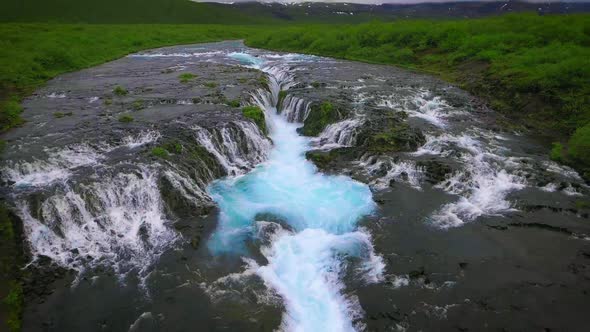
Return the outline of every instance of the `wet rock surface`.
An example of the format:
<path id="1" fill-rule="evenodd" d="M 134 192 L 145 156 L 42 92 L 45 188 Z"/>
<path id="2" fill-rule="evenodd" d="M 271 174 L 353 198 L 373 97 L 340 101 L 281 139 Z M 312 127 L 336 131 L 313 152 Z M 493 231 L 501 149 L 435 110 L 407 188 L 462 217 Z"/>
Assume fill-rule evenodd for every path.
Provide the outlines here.
<path id="1" fill-rule="evenodd" d="M 228 175 L 243 174 L 265 159 L 271 143 L 241 111 L 241 107 L 251 103 L 251 94 L 270 83 L 262 72 L 248 68 L 228 54 L 245 50 L 257 56 L 284 57 L 295 77 L 293 85 L 281 96 L 285 117 L 299 123 L 315 149 L 306 155 L 323 173 L 348 175 L 371 186 L 379 211 L 360 223 L 371 233 L 376 252 L 386 261 L 386 271 L 380 283 L 366 284 L 347 271 L 344 293 L 356 296 L 364 312 L 357 325 L 371 331 L 585 330 L 590 292 L 590 230 L 587 185 L 571 170 L 547 160 L 542 147 L 524 135 L 499 129 L 495 113 L 461 90 L 430 77 L 390 67 L 247 50 L 238 41 L 153 50 L 76 73 L 59 76 L 25 102 L 26 125 L 5 135 L 10 147 L 3 156 L 3 194 L 23 220 L 25 234 L 40 245 L 29 249 L 35 262 L 27 268 L 25 331 L 86 331 L 127 330 L 184 331 L 192 329 L 272 331 L 279 326 L 284 308 L 279 296 L 269 291 L 259 278 L 222 278 L 243 269 L 244 262 L 238 257 L 211 256 L 206 243 L 216 224 L 217 212 L 205 188 L 212 180 Z M 248 245 L 254 259 L 265 264 L 259 250 L 266 237 Z M 260 215 L 259 220 L 275 220 L 281 226 L 280 218 Z"/>

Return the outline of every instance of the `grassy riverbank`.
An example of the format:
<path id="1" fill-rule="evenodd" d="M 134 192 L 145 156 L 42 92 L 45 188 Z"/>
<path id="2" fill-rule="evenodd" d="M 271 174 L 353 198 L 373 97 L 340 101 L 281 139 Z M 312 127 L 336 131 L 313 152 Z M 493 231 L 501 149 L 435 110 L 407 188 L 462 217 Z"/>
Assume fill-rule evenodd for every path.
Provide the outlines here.
<path id="1" fill-rule="evenodd" d="M 263 31 L 266 26 L 234 26 L 230 27 L 217 25 L 72 25 L 50 24 L 0 24 L 0 108 L 0 131 L 4 131 L 21 123 L 19 104 L 23 97 L 48 80 L 62 73 L 74 71 L 100 64 L 140 50 L 170 45 L 216 41 L 230 39 L 242 39 Z"/>
<path id="2" fill-rule="evenodd" d="M 556 141 L 552 156 L 556 159 L 570 163 L 590 176 L 590 15 L 571 15 L 539 16 L 535 14 L 516 14 L 475 20 L 430 21 L 417 20 L 342 26 L 294 27 L 271 31 L 248 38 L 247 43 L 255 47 L 314 54 L 377 63 L 391 64 L 428 72 L 455 83 L 488 101 L 493 108 L 509 116 L 514 124 L 532 129 L 537 133 Z"/>

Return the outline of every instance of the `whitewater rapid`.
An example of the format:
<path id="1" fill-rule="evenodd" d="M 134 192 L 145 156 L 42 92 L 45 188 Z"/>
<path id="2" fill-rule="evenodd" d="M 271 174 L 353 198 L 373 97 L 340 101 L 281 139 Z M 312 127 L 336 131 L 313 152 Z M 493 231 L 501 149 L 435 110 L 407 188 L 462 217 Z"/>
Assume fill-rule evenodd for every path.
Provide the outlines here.
<path id="1" fill-rule="evenodd" d="M 293 80 L 288 71 L 277 66 L 267 67 L 261 59 L 241 53 L 232 55 L 246 64 L 263 70 L 269 74 L 269 91 L 259 91 L 253 100 L 264 109 L 274 147 L 268 160 L 246 175 L 228 178 L 214 182 L 209 188 L 209 193 L 220 208 L 219 225 L 207 244 L 214 254 L 229 254 L 246 255 L 248 242 L 260 243 L 260 251 L 267 261 L 267 265 L 260 265 L 248 259 L 248 269 L 260 277 L 268 288 L 280 295 L 287 311 L 283 314 L 282 329 L 290 331 L 356 331 L 355 320 L 360 317 L 362 311 L 355 297 L 345 295 L 342 278 L 351 257 L 361 262 L 355 265 L 356 276 L 369 283 L 380 280 L 384 266 L 380 257 L 375 254 L 369 234 L 358 227 L 357 223 L 364 216 L 372 214 L 376 207 L 368 186 L 344 176 L 328 176 L 318 172 L 315 166 L 306 160 L 305 152 L 311 148 L 311 140 L 298 134 L 297 129 L 301 124 L 288 121 L 297 118 L 292 115 L 292 103 L 287 103 L 287 111 L 277 110 L 278 93 L 282 89 L 288 88 Z"/>

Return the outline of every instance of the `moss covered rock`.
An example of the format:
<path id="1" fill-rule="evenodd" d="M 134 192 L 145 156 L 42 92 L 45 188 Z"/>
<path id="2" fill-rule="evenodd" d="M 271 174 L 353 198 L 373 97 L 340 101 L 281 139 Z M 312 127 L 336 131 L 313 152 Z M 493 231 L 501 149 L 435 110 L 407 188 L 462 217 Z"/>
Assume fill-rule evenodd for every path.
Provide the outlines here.
<path id="1" fill-rule="evenodd" d="M 343 107 L 328 101 L 325 101 L 320 104 L 312 104 L 310 112 L 308 116 L 304 121 L 304 125 L 301 129 L 301 134 L 308 136 L 318 136 L 327 125 L 334 123 L 344 118 L 349 112 Z"/>
<path id="2" fill-rule="evenodd" d="M 247 106 L 242 109 L 242 113 L 245 117 L 254 121 L 261 131 L 262 133 L 267 134 L 267 130 L 266 125 L 264 111 L 260 108 L 256 106 Z"/>
<path id="3" fill-rule="evenodd" d="M 368 151 L 380 153 L 393 152 L 405 152 L 416 151 L 416 149 L 425 143 L 425 138 L 421 131 L 410 126 L 404 121 L 406 117 L 405 113 L 395 113 L 393 114 L 386 114 L 372 118 L 365 123 L 364 128 L 357 137 L 357 144 L 364 146 Z"/>

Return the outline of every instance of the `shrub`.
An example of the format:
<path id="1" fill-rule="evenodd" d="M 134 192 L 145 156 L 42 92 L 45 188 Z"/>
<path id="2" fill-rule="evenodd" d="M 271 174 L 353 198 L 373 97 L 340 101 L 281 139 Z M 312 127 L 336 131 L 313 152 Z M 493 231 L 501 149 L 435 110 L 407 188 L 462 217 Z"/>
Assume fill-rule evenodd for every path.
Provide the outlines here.
<path id="1" fill-rule="evenodd" d="M 116 86 L 113 90 L 113 93 L 118 96 L 124 96 L 128 94 L 128 91 L 124 88 L 120 86 Z"/>
<path id="2" fill-rule="evenodd" d="M 197 76 L 197 75 L 190 73 L 184 73 L 180 75 L 178 77 L 181 83 L 187 83 L 192 80 L 196 78 Z"/>
<path id="3" fill-rule="evenodd" d="M 135 100 L 131 105 L 133 110 L 137 111 L 141 110 L 145 108 L 144 102 L 140 100 Z"/>
<path id="4" fill-rule="evenodd" d="M 240 101 L 236 99 L 234 100 L 232 100 L 227 103 L 229 106 L 234 107 L 240 107 Z"/>
<path id="5" fill-rule="evenodd" d="M 120 122 L 125 123 L 129 123 L 133 121 L 135 119 L 131 116 L 126 114 L 125 115 L 121 115 L 118 119 Z"/>
<path id="6" fill-rule="evenodd" d="M 169 152 L 171 153 L 178 154 L 182 153 L 183 149 L 182 145 L 178 142 L 169 142 L 161 146 Z"/>
<path id="7" fill-rule="evenodd" d="M 67 113 L 61 112 L 56 112 L 53 114 L 55 118 L 62 118 L 66 116 L 72 116 L 73 114 L 73 112 L 65 112 Z"/>
<path id="8" fill-rule="evenodd" d="M 168 152 L 165 148 L 161 147 L 155 147 L 151 150 L 151 154 L 156 157 L 162 158 L 166 158 L 168 156 Z"/>

